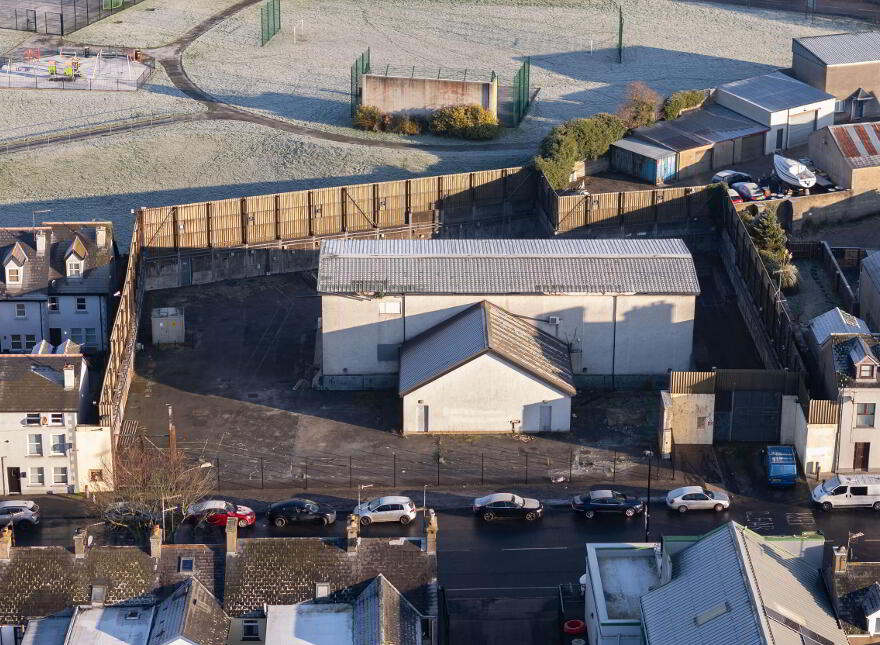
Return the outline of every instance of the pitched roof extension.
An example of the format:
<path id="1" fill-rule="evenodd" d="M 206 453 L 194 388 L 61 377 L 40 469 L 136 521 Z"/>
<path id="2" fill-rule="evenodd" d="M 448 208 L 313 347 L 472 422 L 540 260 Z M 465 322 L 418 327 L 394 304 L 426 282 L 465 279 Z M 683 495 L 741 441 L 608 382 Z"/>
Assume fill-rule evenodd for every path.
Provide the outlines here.
<path id="1" fill-rule="evenodd" d="M 527 321 L 485 300 L 469 307 L 405 343 L 401 352 L 399 394 L 403 396 L 484 354 L 491 353 L 516 366 L 564 393 L 574 396 L 575 390 L 569 352 L 566 344 Z"/>
<path id="2" fill-rule="evenodd" d="M 699 286 L 691 255 L 681 239 L 638 240 L 634 239 L 581 240 L 536 239 L 532 240 L 327 240 L 321 248 L 318 276 L 318 291 L 322 293 L 487 294 L 516 293 L 576 293 L 599 294 L 622 293 L 699 295 Z"/>
<path id="3" fill-rule="evenodd" d="M 793 39 L 793 51 L 797 52 L 798 45 L 827 65 L 838 65 L 880 61 L 880 32 L 873 31 L 845 33 L 797 38 Z"/>
<path id="4" fill-rule="evenodd" d="M 719 105 L 713 104 L 686 113 L 674 120 L 662 121 L 650 126 L 634 129 L 635 136 L 648 140 L 676 151 L 681 151 L 761 133 L 767 132 L 769 128 Z"/>
<path id="5" fill-rule="evenodd" d="M 720 85 L 716 90 L 725 92 L 755 105 L 769 112 L 774 112 L 835 99 L 832 95 L 820 90 L 779 72 L 762 75 L 731 82 Z"/>
<path id="6" fill-rule="evenodd" d="M 880 125 L 873 123 L 854 123 L 829 126 L 829 132 L 846 163 L 852 168 L 863 168 L 880 166 Z"/>
<path id="7" fill-rule="evenodd" d="M 828 311 L 813 318 L 809 324 L 809 328 L 815 342 L 820 347 L 834 334 L 852 334 L 871 333 L 865 321 L 842 310 L 838 306 Z"/>

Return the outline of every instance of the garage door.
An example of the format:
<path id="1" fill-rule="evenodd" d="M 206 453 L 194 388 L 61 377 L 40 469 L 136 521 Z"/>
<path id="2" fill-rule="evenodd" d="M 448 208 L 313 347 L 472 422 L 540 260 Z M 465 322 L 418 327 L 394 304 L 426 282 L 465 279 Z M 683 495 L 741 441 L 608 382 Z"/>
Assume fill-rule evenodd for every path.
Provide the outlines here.
<path id="1" fill-rule="evenodd" d="M 678 173 L 679 179 L 691 177 L 703 173 L 711 173 L 712 169 L 712 149 L 711 148 L 689 150 L 679 153 L 679 164 Z"/>
<path id="2" fill-rule="evenodd" d="M 749 136 L 742 139 L 742 145 L 740 157 L 737 161 L 748 161 L 759 157 L 764 154 L 764 143 L 765 135 L 762 133 Z"/>
<path id="3" fill-rule="evenodd" d="M 793 147 L 807 143 L 809 135 L 815 130 L 817 115 L 817 111 L 811 111 L 799 114 L 789 116 L 789 124 L 788 147 Z"/>
<path id="4" fill-rule="evenodd" d="M 713 149 L 713 157 L 712 162 L 713 166 L 713 170 L 716 170 L 730 166 L 733 162 L 734 154 L 734 141 L 730 140 L 716 143 Z"/>

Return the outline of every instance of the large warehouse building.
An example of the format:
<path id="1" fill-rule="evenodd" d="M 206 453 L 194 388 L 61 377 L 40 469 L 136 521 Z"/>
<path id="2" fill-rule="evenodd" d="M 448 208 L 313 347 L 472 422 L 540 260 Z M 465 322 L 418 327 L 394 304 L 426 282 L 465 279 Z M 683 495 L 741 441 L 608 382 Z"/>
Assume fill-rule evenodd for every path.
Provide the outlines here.
<path id="1" fill-rule="evenodd" d="M 574 381 L 581 384 L 617 385 L 690 368 L 695 301 L 700 289 L 691 255 L 682 240 L 327 240 L 321 248 L 317 287 L 322 296 L 321 342 L 322 386 L 333 389 L 398 388 L 401 346 L 478 302 L 487 301 L 564 344 L 569 354 Z"/>

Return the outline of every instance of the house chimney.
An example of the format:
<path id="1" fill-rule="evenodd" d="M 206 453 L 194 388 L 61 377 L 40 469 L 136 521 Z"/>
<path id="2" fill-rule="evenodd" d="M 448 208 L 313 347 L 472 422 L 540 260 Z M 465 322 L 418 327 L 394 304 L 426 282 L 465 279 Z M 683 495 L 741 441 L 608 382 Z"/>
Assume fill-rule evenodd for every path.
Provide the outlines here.
<path id="1" fill-rule="evenodd" d="M 13 534 L 11 526 L 7 526 L 0 530 L 0 561 L 8 561 L 11 556 L 11 550 L 13 543 Z"/>
<path id="2" fill-rule="evenodd" d="M 355 514 L 350 514 L 347 519 L 346 532 L 346 551 L 349 553 L 356 553 L 359 539 L 359 523 L 358 518 Z"/>
<path id="3" fill-rule="evenodd" d="M 109 246 L 108 234 L 107 227 L 103 225 L 96 227 L 96 245 L 100 248 L 104 248 Z"/>
<path id="4" fill-rule="evenodd" d="M 226 549 L 227 555 L 234 554 L 237 552 L 237 518 L 233 517 L 228 517 L 226 527 Z"/>
<path id="5" fill-rule="evenodd" d="M 150 555 L 152 559 L 159 559 L 161 555 L 163 535 L 161 527 L 158 524 L 154 525 L 149 539 Z"/>
<path id="6" fill-rule="evenodd" d="M 48 244 L 48 231 L 44 230 L 36 230 L 35 233 L 36 251 L 38 255 L 43 255 L 46 253 Z"/>
<path id="7" fill-rule="evenodd" d="M 63 366 L 64 386 L 64 390 L 73 390 L 75 385 L 75 368 L 73 364 L 68 363 Z"/>
<path id="8" fill-rule="evenodd" d="M 436 515 L 434 509 L 426 509 L 424 515 L 424 527 L 425 535 L 424 550 L 430 555 L 436 555 L 436 546 L 438 525 Z"/>
<path id="9" fill-rule="evenodd" d="M 86 531 L 82 528 L 78 528 L 74 534 L 73 538 L 74 544 L 74 553 L 76 559 L 81 559 L 85 557 L 86 545 Z"/>
<path id="10" fill-rule="evenodd" d="M 847 546 L 840 546 L 838 547 L 832 547 L 833 557 L 833 574 L 845 573 L 847 569 Z"/>

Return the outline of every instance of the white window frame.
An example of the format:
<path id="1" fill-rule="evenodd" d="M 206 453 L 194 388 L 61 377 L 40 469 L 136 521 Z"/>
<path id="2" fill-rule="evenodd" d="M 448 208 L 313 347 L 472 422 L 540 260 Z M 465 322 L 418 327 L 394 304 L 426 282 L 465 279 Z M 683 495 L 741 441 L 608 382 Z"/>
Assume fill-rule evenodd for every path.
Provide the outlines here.
<path id="1" fill-rule="evenodd" d="M 58 297 L 54 296 L 49 296 L 47 304 L 47 308 L 50 313 L 59 313 L 60 311 L 59 302 Z"/>
<path id="2" fill-rule="evenodd" d="M 37 341 L 36 340 L 36 335 L 32 334 L 25 334 L 24 348 L 27 352 L 31 352 L 36 345 Z"/>
<path id="3" fill-rule="evenodd" d="M 19 334 L 11 334 L 10 337 L 10 345 L 12 351 L 22 351 L 24 348 L 23 335 Z"/>
<path id="4" fill-rule="evenodd" d="M 64 417 L 64 413 L 50 413 L 50 424 L 57 426 L 64 426 L 65 424 Z"/>
<path id="5" fill-rule="evenodd" d="M 40 413 L 26 413 L 25 422 L 25 426 L 37 426 L 41 425 L 41 417 Z"/>
<path id="6" fill-rule="evenodd" d="M 846 100 L 835 100 L 835 113 L 841 113 L 846 112 Z"/>
<path id="7" fill-rule="evenodd" d="M 57 467 L 53 467 L 53 485 L 67 485 L 69 480 L 68 473 L 68 469 L 66 466 L 62 467 L 55 466 Z M 58 480 L 63 478 L 63 482 Z"/>
<path id="8" fill-rule="evenodd" d="M 76 297 L 75 306 L 75 311 L 79 313 L 85 313 L 88 311 L 87 306 L 87 297 Z"/>
<path id="9" fill-rule="evenodd" d="M 72 259 L 67 261 L 67 277 L 74 278 L 82 278 L 82 262 L 76 259 Z"/>
<path id="10" fill-rule="evenodd" d="M 855 411 L 856 415 L 856 427 L 861 428 L 871 428 L 875 427 L 876 417 L 876 404 L 872 403 L 856 403 L 856 407 Z M 864 406 L 862 413 L 859 412 L 861 406 Z M 870 418 L 870 423 L 866 422 Z"/>
<path id="11" fill-rule="evenodd" d="M 22 268 L 15 266 L 6 266 L 6 280 L 7 284 L 21 285 L 22 281 Z"/>
<path id="12" fill-rule="evenodd" d="M 56 433 L 51 435 L 50 440 L 50 456 L 65 456 L 67 453 L 66 433 Z M 60 446 L 60 451 L 55 449 Z M 60 442 L 57 440 L 60 438 Z"/>
<path id="13" fill-rule="evenodd" d="M 44 456 L 43 447 L 42 434 L 32 434 L 34 433 L 28 435 L 28 441 L 27 456 Z M 35 437 L 39 440 L 34 441 Z M 38 451 L 34 450 L 38 447 Z"/>
<path id="14" fill-rule="evenodd" d="M 29 470 L 29 477 L 28 486 L 45 486 L 45 471 L 44 467 L 40 466 L 38 467 L 31 467 Z"/>
<path id="15" fill-rule="evenodd" d="M 869 364 L 859 365 L 859 370 L 858 379 L 872 379 L 874 376 L 874 366 Z"/>
<path id="16" fill-rule="evenodd" d="M 84 329 L 82 328 L 70 328 L 69 335 L 70 340 L 80 345 L 84 344 L 83 340 L 84 336 L 83 337 Z"/>
<path id="17" fill-rule="evenodd" d="M 15 317 L 18 319 L 23 319 L 27 317 L 27 308 L 25 303 L 15 303 Z"/>

